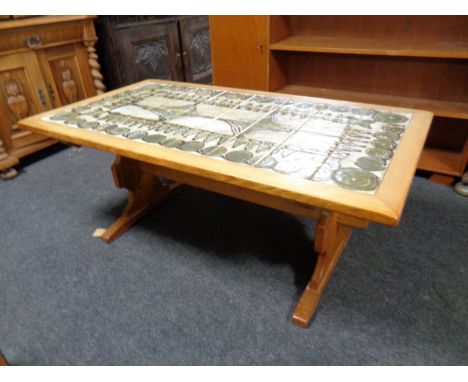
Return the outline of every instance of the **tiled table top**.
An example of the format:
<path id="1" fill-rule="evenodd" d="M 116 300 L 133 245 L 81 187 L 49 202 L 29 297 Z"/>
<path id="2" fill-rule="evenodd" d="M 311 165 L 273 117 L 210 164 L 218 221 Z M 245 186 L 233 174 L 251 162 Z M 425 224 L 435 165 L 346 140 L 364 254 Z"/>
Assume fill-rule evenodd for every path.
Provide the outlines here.
<path id="1" fill-rule="evenodd" d="M 44 116 L 43 120 L 112 135 L 127 139 L 196 153 L 225 161 L 232 161 L 259 168 L 265 171 L 273 171 L 322 183 L 332 184 L 345 189 L 372 194 L 376 193 L 401 139 L 412 117 L 411 113 L 397 113 L 383 110 L 342 105 L 324 100 L 298 101 L 279 96 L 265 96 L 247 92 L 193 87 L 167 83 L 148 84 L 77 107 Z"/>

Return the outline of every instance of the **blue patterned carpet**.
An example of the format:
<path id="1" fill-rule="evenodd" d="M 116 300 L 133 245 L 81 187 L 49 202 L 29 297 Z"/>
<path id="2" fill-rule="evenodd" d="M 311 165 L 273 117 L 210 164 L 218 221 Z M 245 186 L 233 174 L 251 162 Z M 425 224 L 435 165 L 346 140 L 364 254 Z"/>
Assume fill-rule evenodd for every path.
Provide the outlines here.
<path id="1" fill-rule="evenodd" d="M 303 331 L 290 323 L 290 315 L 312 271 L 314 223 L 279 212 L 188 187 L 151 213 L 130 231 L 110 245 L 92 237 L 95 227 L 105 227 L 115 220 L 126 201 L 126 193 L 114 187 L 109 167 L 114 159 L 111 155 L 83 148 L 66 148 L 58 146 L 25 160 L 17 179 L 0 183 L 0 349 L 12 365 L 413 365 L 467 365 L 468 354 L 468 201 L 448 187 L 433 184 L 423 177 L 416 177 L 401 224 L 397 229 L 371 224 L 368 230 L 356 230 L 328 286 L 310 328 Z"/>

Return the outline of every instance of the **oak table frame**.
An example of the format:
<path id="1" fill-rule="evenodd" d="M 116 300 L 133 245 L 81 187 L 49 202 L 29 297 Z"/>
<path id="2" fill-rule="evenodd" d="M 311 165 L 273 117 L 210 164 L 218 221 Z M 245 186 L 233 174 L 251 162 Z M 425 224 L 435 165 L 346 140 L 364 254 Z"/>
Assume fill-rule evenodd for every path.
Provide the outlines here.
<path id="1" fill-rule="evenodd" d="M 7 361 L 4 357 L 2 353 L 0 351 L 0 366 L 7 366 L 9 365 Z"/>
<path id="2" fill-rule="evenodd" d="M 44 116 L 51 115 L 51 111 L 27 118 L 18 123 L 21 128 L 50 136 L 64 142 L 86 146 L 116 154 L 116 159 L 111 168 L 116 187 L 128 189 L 128 203 L 120 218 L 105 231 L 101 238 L 109 243 L 123 233 L 148 212 L 175 192 L 181 184 L 186 184 L 318 221 L 316 227 L 314 248 L 318 255 L 317 263 L 310 281 L 304 291 L 292 316 L 292 322 L 301 327 L 308 326 L 322 294 L 350 237 L 352 228 L 366 228 L 369 221 L 390 226 L 398 225 L 433 115 L 429 112 L 416 110 L 329 100 L 256 91 L 244 91 L 254 94 L 278 97 L 302 101 L 318 100 L 338 105 L 373 107 L 383 111 L 412 113 L 411 121 L 401 139 L 376 194 L 365 193 L 344 189 L 334 185 L 325 184 L 227 161 L 222 161 L 206 156 L 119 138 L 114 136 L 57 124 L 43 120 Z M 71 106 L 76 107 L 135 88 L 143 84 L 174 83 L 166 81 L 148 80 L 82 101 Z M 235 89 L 182 83 L 189 87 L 240 91 Z M 69 105 L 52 112 L 70 109 Z M 160 177 L 171 180 L 162 183 Z"/>

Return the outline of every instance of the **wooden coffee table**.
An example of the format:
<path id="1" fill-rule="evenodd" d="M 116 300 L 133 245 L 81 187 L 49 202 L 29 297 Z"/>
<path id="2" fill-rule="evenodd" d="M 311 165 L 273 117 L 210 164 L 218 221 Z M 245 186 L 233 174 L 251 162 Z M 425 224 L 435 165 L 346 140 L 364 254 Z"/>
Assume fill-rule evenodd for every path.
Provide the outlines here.
<path id="1" fill-rule="evenodd" d="M 314 272 L 292 316 L 292 321 L 303 328 L 308 325 L 322 293 L 350 236 L 352 228 L 366 228 L 369 221 L 395 227 L 399 222 L 417 164 L 432 118 L 430 112 L 381 106 L 327 100 L 322 99 L 155 80 L 149 80 L 22 120 L 18 127 L 47 135 L 65 142 L 87 146 L 117 154 L 112 169 L 115 185 L 128 190 L 128 204 L 120 218 L 103 233 L 102 239 L 110 243 L 154 207 L 169 197 L 182 184 L 187 184 L 318 221 L 315 234 L 315 249 L 318 259 Z"/>

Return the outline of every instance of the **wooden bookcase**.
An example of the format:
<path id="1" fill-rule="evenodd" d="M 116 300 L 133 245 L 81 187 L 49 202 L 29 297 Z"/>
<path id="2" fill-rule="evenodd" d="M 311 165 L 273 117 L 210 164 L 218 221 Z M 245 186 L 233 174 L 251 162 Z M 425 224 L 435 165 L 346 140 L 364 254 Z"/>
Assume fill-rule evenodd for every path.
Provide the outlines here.
<path id="1" fill-rule="evenodd" d="M 418 167 L 434 173 L 433 180 L 449 183 L 455 178 L 462 175 L 468 162 L 468 27 L 468 16 L 210 16 L 212 38 L 213 76 L 215 85 L 233 86 L 310 96 L 412 108 L 433 111 L 435 118 Z"/>

